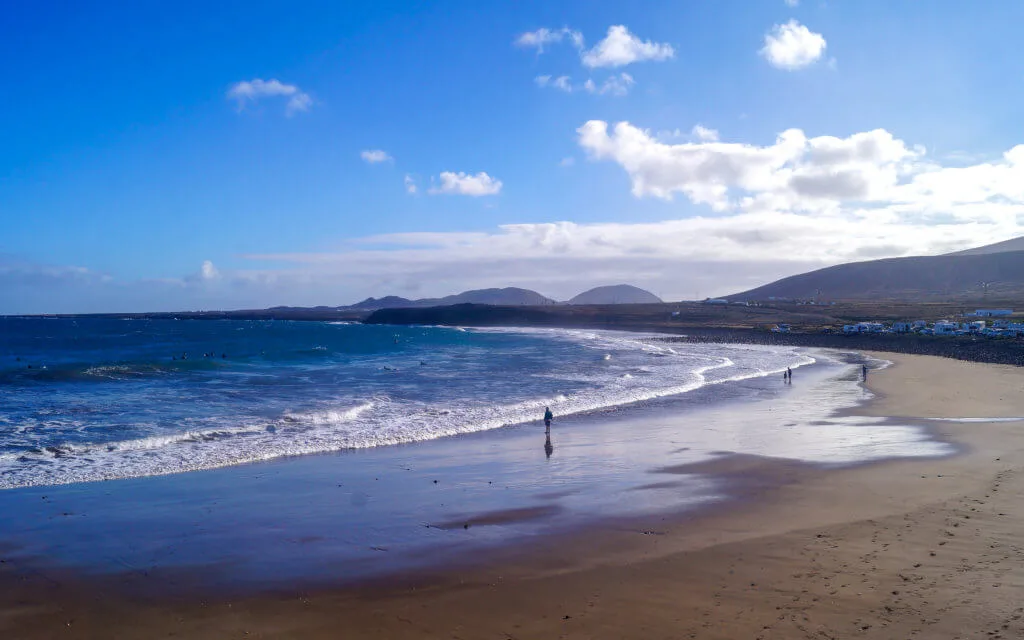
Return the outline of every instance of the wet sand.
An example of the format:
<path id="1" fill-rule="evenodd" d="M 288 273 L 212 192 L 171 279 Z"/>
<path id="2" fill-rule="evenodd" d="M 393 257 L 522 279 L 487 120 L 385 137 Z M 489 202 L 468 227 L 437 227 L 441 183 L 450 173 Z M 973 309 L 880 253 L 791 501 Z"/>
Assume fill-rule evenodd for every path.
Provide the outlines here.
<path id="1" fill-rule="evenodd" d="M 714 461 L 663 469 L 655 484 L 668 487 L 676 474 L 715 472 L 732 482 L 739 499 L 694 514 L 644 516 L 606 523 L 566 536 L 550 536 L 499 550 L 446 572 L 377 580 L 358 587 L 197 600 L 184 595 L 157 599 L 132 594 L 131 581 L 145 579 L 137 574 L 91 583 L 56 578 L 53 574 L 24 575 L 0 562 L 0 637 L 27 638 L 426 638 L 933 638 L 1020 637 L 1024 632 L 1024 510 L 1017 504 L 1024 486 L 1024 423 L 933 422 L 935 432 L 962 447 L 961 455 L 939 459 L 885 462 L 832 471 L 779 459 L 726 455 Z M 869 384 L 880 396 L 858 411 L 873 416 L 964 418 L 1024 416 L 1024 369 L 916 356 L 886 356 L 897 365 L 870 375 Z M 532 513 L 482 513 L 488 521 L 538 517 Z"/>

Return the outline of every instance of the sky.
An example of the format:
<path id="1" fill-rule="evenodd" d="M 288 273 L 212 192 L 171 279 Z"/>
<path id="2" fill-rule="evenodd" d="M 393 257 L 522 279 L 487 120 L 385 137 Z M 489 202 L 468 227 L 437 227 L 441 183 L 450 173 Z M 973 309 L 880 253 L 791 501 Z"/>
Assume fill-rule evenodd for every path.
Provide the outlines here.
<path id="1" fill-rule="evenodd" d="M 1024 235 L 1024 135 L 1019 115 L 1024 96 L 1024 4 L 1017 2 L 818 0 L 446 2 L 46 2 L 6 3 L 0 34 L 0 314 L 260 308 L 279 305 L 346 305 L 369 296 L 435 297 L 474 288 L 520 286 L 563 300 L 595 285 L 631 283 L 671 301 L 729 295 L 785 276 L 841 262 L 948 252 Z"/>

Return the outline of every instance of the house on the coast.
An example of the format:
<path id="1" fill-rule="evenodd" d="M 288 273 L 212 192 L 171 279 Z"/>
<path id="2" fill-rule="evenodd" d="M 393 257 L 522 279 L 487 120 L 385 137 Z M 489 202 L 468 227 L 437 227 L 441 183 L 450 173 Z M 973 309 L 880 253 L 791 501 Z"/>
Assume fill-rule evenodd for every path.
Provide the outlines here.
<path id="1" fill-rule="evenodd" d="M 978 309 L 972 313 L 966 314 L 965 315 L 977 317 L 994 317 L 1009 316 L 1013 314 L 1013 309 Z"/>
<path id="2" fill-rule="evenodd" d="M 912 331 L 914 327 L 913 323 L 909 322 L 894 322 L 891 327 L 893 332 L 902 333 L 907 333 Z"/>
<path id="3" fill-rule="evenodd" d="M 885 327 L 882 323 L 874 322 L 861 322 L 851 325 L 844 325 L 843 330 L 844 334 L 878 333 L 882 333 L 886 331 Z"/>
<path id="4" fill-rule="evenodd" d="M 938 321 L 933 326 L 933 335 L 956 335 L 960 328 L 958 323 L 949 321 Z"/>

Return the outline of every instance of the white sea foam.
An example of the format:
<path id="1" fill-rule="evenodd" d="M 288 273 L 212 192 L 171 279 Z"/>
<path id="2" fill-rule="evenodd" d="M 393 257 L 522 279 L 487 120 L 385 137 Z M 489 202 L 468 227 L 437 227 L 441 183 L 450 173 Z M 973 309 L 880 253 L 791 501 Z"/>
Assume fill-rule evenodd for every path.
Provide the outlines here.
<path id="1" fill-rule="evenodd" d="M 963 417 L 961 418 L 930 418 L 927 420 L 942 422 L 967 423 L 993 423 L 1016 422 L 1024 421 L 1024 417 Z"/>
<path id="2" fill-rule="evenodd" d="M 277 416 L 213 416 L 189 421 L 182 430 L 138 438 L 88 444 L 72 443 L 0 460 L 0 488 L 67 483 L 164 474 L 205 469 L 288 456 L 407 443 L 487 430 L 534 421 L 548 406 L 559 416 L 579 414 L 691 392 L 700 388 L 769 375 L 815 362 L 813 357 L 789 347 L 672 345 L 629 333 L 546 330 L 516 331 L 579 343 L 611 358 L 592 360 L 592 369 L 572 372 L 538 372 L 536 376 L 552 378 L 556 389 L 548 394 L 506 403 L 467 398 L 432 402 L 395 399 L 386 394 L 355 401 L 349 398 L 323 399 L 319 406 L 284 411 Z M 557 391 L 558 378 L 584 385 L 571 391 Z M 30 464 L 34 458 L 47 464 Z"/>

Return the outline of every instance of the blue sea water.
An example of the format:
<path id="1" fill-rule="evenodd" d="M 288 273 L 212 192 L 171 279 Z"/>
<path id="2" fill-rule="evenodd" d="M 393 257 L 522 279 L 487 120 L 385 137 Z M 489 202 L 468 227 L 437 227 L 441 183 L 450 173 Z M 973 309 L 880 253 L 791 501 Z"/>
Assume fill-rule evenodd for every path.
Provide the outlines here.
<path id="1" fill-rule="evenodd" d="M 546 405 L 559 416 L 598 411 L 696 390 L 708 385 L 765 376 L 813 362 L 813 358 L 787 347 L 670 344 L 644 335 L 575 330 L 477 329 L 381 326 L 323 322 L 0 318 L 0 489 L 176 473 L 296 455 L 408 443 L 539 420 Z"/>

